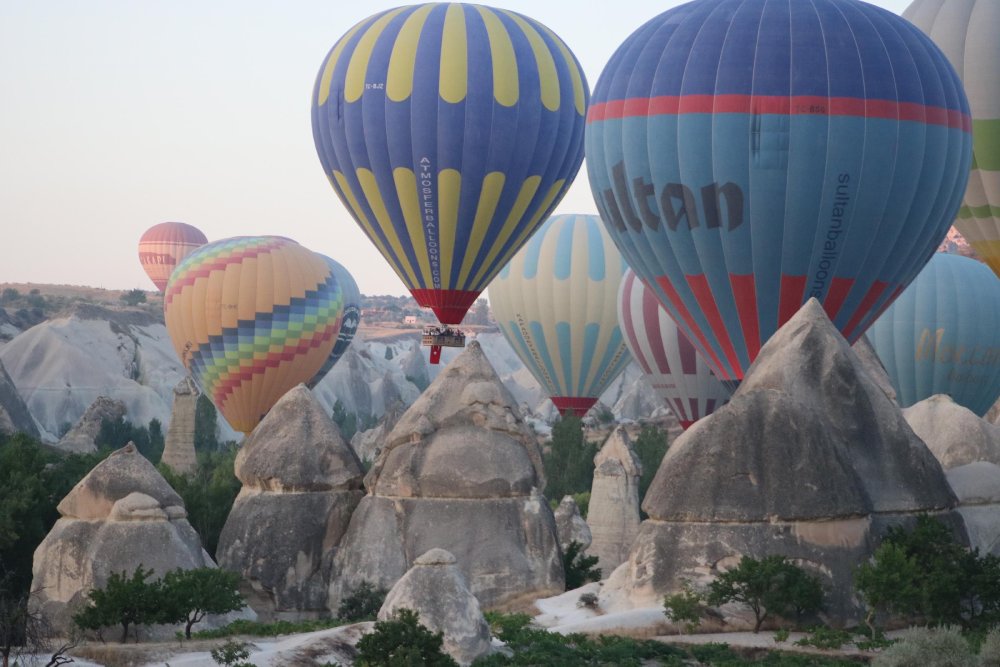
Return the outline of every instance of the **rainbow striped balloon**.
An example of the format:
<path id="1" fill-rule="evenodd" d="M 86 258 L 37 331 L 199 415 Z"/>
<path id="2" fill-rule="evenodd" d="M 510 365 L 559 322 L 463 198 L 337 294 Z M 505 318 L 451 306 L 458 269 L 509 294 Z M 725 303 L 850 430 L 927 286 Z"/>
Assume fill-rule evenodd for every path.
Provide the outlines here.
<path id="1" fill-rule="evenodd" d="M 314 141 L 325 172 L 341 200 L 420 305 L 432 308 L 442 323 L 457 325 L 479 294 L 561 201 L 583 160 L 584 115 L 590 91 L 574 55 L 552 31 L 532 19 L 510 11 L 463 3 L 431 3 L 399 8 L 375 14 L 356 25 L 335 43 L 319 72 L 314 90 L 312 112 Z"/>
<path id="2" fill-rule="evenodd" d="M 341 287 L 325 258 L 282 236 L 233 237 L 205 245 L 187 257 L 174 271 L 164 294 L 164 319 L 176 351 L 204 394 L 208 396 L 233 428 L 248 434 L 288 390 L 313 378 L 331 355 L 341 323 L 345 303 Z"/>
<path id="3" fill-rule="evenodd" d="M 502 331 L 518 355 L 546 391 L 562 414 L 571 410 L 580 415 L 584 414 L 630 361 L 618 322 L 616 305 L 619 285 L 627 266 L 597 215 L 558 215 L 550 218 L 503 270 L 489 287 L 489 300 Z"/>

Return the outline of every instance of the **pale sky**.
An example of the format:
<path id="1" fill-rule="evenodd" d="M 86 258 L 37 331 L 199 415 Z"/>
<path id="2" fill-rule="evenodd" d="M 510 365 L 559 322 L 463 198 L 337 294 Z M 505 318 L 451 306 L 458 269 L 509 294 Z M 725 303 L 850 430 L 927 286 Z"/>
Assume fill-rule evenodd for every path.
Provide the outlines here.
<path id="1" fill-rule="evenodd" d="M 311 133 L 310 100 L 315 76 L 328 50 L 345 31 L 370 14 L 399 5 L 400 1 L 290 0 L 0 0 L 0 282 L 66 283 L 102 287 L 155 289 L 138 264 L 136 245 L 141 232 L 160 221 L 177 220 L 197 226 L 212 240 L 251 233 L 285 235 L 346 265 L 366 294 L 405 294 L 405 288 L 344 209 L 327 182 L 315 152 Z M 638 26 L 680 0 L 499 0 L 488 4 L 520 12 L 538 20 L 559 34 L 579 58 L 592 89 L 612 51 Z M 583 168 L 557 212 L 596 212 Z M 878 0 L 874 3 L 900 14 L 910 0 Z"/>

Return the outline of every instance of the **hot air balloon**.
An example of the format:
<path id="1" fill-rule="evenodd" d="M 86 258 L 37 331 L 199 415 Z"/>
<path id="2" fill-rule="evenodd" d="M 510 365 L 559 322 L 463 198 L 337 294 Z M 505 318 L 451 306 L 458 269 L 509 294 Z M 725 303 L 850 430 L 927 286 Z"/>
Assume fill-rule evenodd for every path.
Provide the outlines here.
<path id="1" fill-rule="evenodd" d="M 712 373 L 707 365 L 661 305 L 653 292 L 642 284 L 630 268 L 622 280 L 618 296 L 618 317 L 626 345 L 634 358 L 645 373 L 653 389 L 665 400 L 677 417 L 681 425 L 685 429 L 729 400 L 730 392 Z"/>
<path id="2" fill-rule="evenodd" d="M 347 209 L 420 304 L 432 308 L 442 324 L 459 324 L 473 301 L 562 199 L 583 159 L 584 114 L 590 92 L 574 55 L 552 31 L 530 18 L 509 11 L 462 3 L 432 3 L 398 8 L 373 15 L 353 27 L 333 46 L 316 79 L 312 110 L 314 140 L 324 171 Z"/>
<path id="3" fill-rule="evenodd" d="M 956 255 L 937 253 L 912 283 L 869 329 L 868 336 L 894 385 L 901 406 L 908 407 L 935 394 L 949 394 L 954 401 L 983 416 L 1000 396 L 1000 280 L 984 265 L 974 260 Z"/>
<path id="4" fill-rule="evenodd" d="M 618 322 L 616 305 L 619 284 L 627 266 L 596 215 L 557 215 L 547 220 L 542 227 L 501 272 L 489 287 L 489 299 L 495 317 L 505 337 L 562 414 L 584 414 L 628 363 L 629 359 Z"/>
<path id="5" fill-rule="evenodd" d="M 588 115 L 586 147 L 589 179 L 601 215 L 630 266 L 657 296 L 721 381 L 738 382 L 767 339 L 811 297 L 818 298 L 840 331 L 851 341 L 861 336 L 877 312 L 905 288 L 940 243 L 959 205 L 971 157 L 970 116 L 960 82 L 943 54 L 914 26 L 887 11 L 856 0 L 822 0 L 818 2 L 765 2 L 749 0 L 695 0 L 659 15 L 634 32 L 614 54 L 600 77 Z"/>
<path id="6" fill-rule="evenodd" d="M 203 393 L 207 395 L 234 429 L 248 434 L 287 390 L 314 377 L 330 356 L 340 331 L 344 302 L 340 284 L 326 259 L 288 239 L 272 236 L 229 238 L 203 246 L 187 257 L 174 271 L 164 293 L 164 319 L 176 352 Z"/>
<path id="7" fill-rule="evenodd" d="M 340 328 L 337 334 L 337 339 L 330 356 L 316 375 L 307 385 L 311 388 L 318 384 L 333 367 L 346 351 L 353 339 L 361 320 L 361 294 L 353 277 L 344 266 L 329 257 L 323 256 L 333 273 L 341 289 L 343 295 L 344 307 Z"/>
<path id="8" fill-rule="evenodd" d="M 941 48 L 963 81 L 971 112 L 973 133 L 973 164 L 963 203 L 954 224 L 978 254 L 986 260 L 996 274 L 1000 276 L 1000 76 L 996 73 L 1000 62 L 1000 40 L 995 36 L 1000 25 L 1000 3 L 995 0 L 915 0 L 902 14 L 927 34 Z"/>
<path id="9" fill-rule="evenodd" d="M 164 290 L 174 268 L 188 255 L 199 247 L 207 243 L 207 237 L 194 226 L 179 222 L 163 222 L 151 227 L 141 236 L 138 247 L 140 264 L 160 292 Z"/>

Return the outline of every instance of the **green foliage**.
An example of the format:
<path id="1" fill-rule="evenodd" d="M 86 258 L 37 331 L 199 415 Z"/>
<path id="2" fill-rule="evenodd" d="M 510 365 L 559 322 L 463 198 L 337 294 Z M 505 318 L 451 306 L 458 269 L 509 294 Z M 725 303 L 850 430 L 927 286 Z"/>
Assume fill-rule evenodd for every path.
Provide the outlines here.
<path id="1" fill-rule="evenodd" d="M 379 422 L 376 416 L 368 414 L 357 414 L 348 412 L 339 398 L 333 406 L 332 418 L 340 430 L 345 441 L 349 442 L 357 432 L 368 430 L 374 427 Z"/>
<path id="2" fill-rule="evenodd" d="M 580 595 L 577 602 L 577 607 L 593 609 L 597 609 L 599 602 L 599 597 L 594 593 L 588 592 Z"/>
<path id="3" fill-rule="evenodd" d="M 563 417 L 553 425 L 552 438 L 543 456 L 543 460 L 547 478 L 546 497 L 560 500 L 563 496 L 590 491 L 593 479 L 594 466 L 593 459 L 597 452 L 597 446 L 585 440 L 583 434 L 582 420 L 573 414 Z"/>
<path id="4" fill-rule="evenodd" d="M 737 664 L 740 660 L 739 656 L 725 643 L 711 642 L 701 645 L 691 646 L 691 652 L 692 656 L 701 663 L 709 665 L 730 664 Z"/>
<path id="5" fill-rule="evenodd" d="M 935 628 L 917 627 L 906 630 L 898 642 L 886 649 L 872 661 L 873 667 L 975 667 L 980 663 L 973 654 L 967 641 L 963 638 L 960 628 L 953 626 Z"/>
<path id="6" fill-rule="evenodd" d="M 984 667 L 988 665 L 1000 665 L 1000 628 L 993 628 L 985 637 L 980 646 L 979 653 L 979 658 L 980 664 Z"/>
<path id="7" fill-rule="evenodd" d="M 211 629 L 192 632 L 191 637 L 195 639 L 215 639 L 233 636 L 273 637 L 285 635 L 312 632 L 336 627 L 342 624 L 338 619 L 328 619 L 314 619 L 298 621 L 289 621 L 281 620 L 269 623 L 239 619 L 220 628 Z"/>
<path id="8" fill-rule="evenodd" d="M 386 348 L 384 356 L 386 360 L 392 360 L 394 357 L 394 355 L 392 347 L 387 345 Z"/>
<path id="9" fill-rule="evenodd" d="M 690 634 L 696 630 L 700 622 L 703 611 L 703 596 L 695 590 L 689 581 L 685 581 L 680 592 L 664 597 L 664 609 L 667 616 L 675 623 L 683 623 L 685 631 Z"/>
<path id="10" fill-rule="evenodd" d="M 644 498 L 649 487 L 669 446 L 667 433 L 652 425 L 645 425 L 633 443 L 633 448 L 642 465 L 642 474 L 640 478 L 639 491 L 640 501 Z"/>
<path id="11" fill-rule="evenodd" d="M 779 555 L 772 555 L 759 560 L 743 556 L 737 567 L 721 574 L 709 584 L 708 603 L 714 607 L 731 602 L 741 603 L 749 607 L 755 615 L 754 633 L 759 632 L 761 625 L 769 616 L 796 617 L 819 610 L 822 604 L 822 588 L 818 579 Z"/>
<path id="12" fill-rule="evenodd" d="M 105 587 L 91 590 L 88 594 L 88 604 L 73 616 L 73 622 L 82 630 L 98 631 L 105 626 L 118 625 L 122 627 L 122 644 L 127 641 L 129 628 L 160 622 L 170 622 L 170 612 L 162 604 L 164 599 L 161 581 L 146 581 L 152 574 L 152 570 L 143 570 L 141 563 L 129 577 L 125 572 L 111 574 Z"/>
<path id="13" fill-rule="evenodd" d="M 5 305 L 10 304 L 18 300 L 21 296 L 19 291 L 14 288 L 5 288 L 0 295 L 0 305 Z"/>
<path id="14" fill-rule="evenodd" d="M 573 590 L 589 582 L 600 581 L 602 573 L 596 566 L 600 558 L 593 556 L 587 556 L 582 553 L 583 545 L 575 540 L 570 542 L 563 556 L 566 590 Z"/>
<path id="15" fill-rule="evenodd" d="M 148 426 L 135 426 L 123 418 L 116 421 L 103 419 L 96 441 L 99 448 L 118 449 L 132 441 L 140 453 L 152 463 L 157 464 L 162 456 L 164 445 L 164 439 L 161 423 L 156 419 L 151 420 Z"/>
<path id="16" fill-rule="evenodd" d="M 240 642 L 233 640 L 229 640 L 221 646 L 211 650 L 210 654 L 213 660 L 218 665 L 225 667 L 254 667 L 253 663 L 247 660 L 250 654 L 249 645 L 245 642 Z"/>
<path id="17" fill-rule="evenodd" d="M 234 462 L 238 450 L 233 445 L 216 452 L 202 452 L 198 454 L 198 467 L 192 476 L 178 474 L 165 465 L 159 465 L 158 470 L 184 501 L 189 521 L 201 538 L 204 548 L 214 557 L 218 544 L 218 540 L 241 484 L 234 474 Z"/>
<path id="18" fill-rule="evenodd" d="M 196 404 L 194 445 L 196 452 L 216 452 L 223 448 L 218 438 L 218 425 L 217 410 L 209 398 L 204 394 L 199 394 Z"/>
<path id="19" fill-rule="evenodd" d="M 428 667 L 449 667 L 458 665 L 453 659 L 442 651 L 443 637 L 442 633 L 433 633 L 419 623 L 418 613 L 408 609 L 398 609 L 391 620 L 377 621 L 373 632 L 363 636 L 357 644 L 358 654 L 355 664 L 361 667 L 402 667 L 422 665 Z"/>
<path id="20" fill-rule="evenodd" d="M 790 634 L 790 630 L 786 628 L 782 628 L 774 631 L 774 641 L 777 643 L 782 643 L 788 640 Z"/>
<path id="21" fill-rule="evenodd" d="M 844 630 L 836 629 L 823 626 L 817 626 L 812 628 L 807 636 L 796 641 L 795 644 L 801 646 L 811 646 L 822 649 L 838 649 L 852 641 L 852 634 Z"/>
<path id="22" fill-rule="evenodd" d="M 576 493 L 572 495 L 573 501 L 577 504 L 581 517 L 585 519 L 587 518 L 589 507 L 589 503 L 591 495 L 591 491 L 585 491 L 587 492 Z"/>
<path id="23" fill-rule="evenodd" d="M 601 409 L 597 412 L 595 416 L 597 421 L 602 424 L 609 424 L 615 421 L 614 413 L 610 409 L 605 406 L 601 406 Z"/>
<path id="24" fill-rule="evenodd" d="M 337 611 L 337 616 L 341 621 L 350 622 L 357 622 L 367 620 L 374 620 L 386 597 L 388 591 L 383 588 L 377 588 L 370 582 L 363 580 L 358 587 L 342 600 Z"/>
<path id="25" fill-rule="evenodd" d="M 185 636 L 190 640 L 192 626 L 204 618 L 205 614 L 224 614 L 241 609 L 245 605 L 238 591 L 240 577 L 236 573 L 214 568 L 199 568 L 187 570 L 179 569 L 167 573 L 162 581 L 163 607 L 165 616 L 169 616 L 171 622 L 181 622 L 185 624 Z"/>
<path id="26" fill-rule="evenodd" d="M 120 297 L 121 301 L 128 306 L 136 306 L 147 301 L 147 297 L 145 291 L 137 288 L 122 293 Z"/>
<path id="27" fill-rule="evenodd" d="M 877 549 L 871 561 L 860 566 L 855 574 L 855 585 L 870 609 L 866 621 L 873 627 L 876 613 L 886 613 L 911 621 L 925 621 L 934 625 L 958 624 L 968 629 L 987 628 L 1000 621 L 1000 558 L 989 554 L 980 557 L 978 550 L 970 551 L 956 542 L 950 529 L 938 520 L 925 515 L 918 518 L 912 531 L 898 526 L 889 530 L 882 545 Z"/>

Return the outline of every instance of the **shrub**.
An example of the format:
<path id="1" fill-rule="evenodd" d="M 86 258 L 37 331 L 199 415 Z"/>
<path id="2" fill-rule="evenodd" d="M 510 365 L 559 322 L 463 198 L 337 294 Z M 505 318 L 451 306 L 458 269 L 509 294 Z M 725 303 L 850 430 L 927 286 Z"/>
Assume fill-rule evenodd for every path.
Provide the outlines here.
<path id="1" fill-rule="evenodd" d="M 685 580 L 681 591 L 665 597 L 664 602 L 665 613 L 674 623 L 684 623 L 684 630 L 689 634 L 694 632 L 698 627 L 703 611 L 702 603 L 704 598 L 699 592 L 694 590 L 690 582 Z"/>
<path id="2" fill-rule="evenodd" d="M 374 619 L 385 600 L 388 591 L 383 588 L 377 588 L 371 583 L 367 581 L 362 581 L 357 588 L 342 600 L 338 608 L 337 616 L 340 621 L 349 622 L 356 622 Z"/>
<path id="3" fill-rule="evenodd" d="M 761 626 L 768 617 L 774 615 L 785 617 L 801 615 L 819 610 L 822 605 L 822 588 L 818 579 L 779 555 L 772 555 L 759 560 L 744 556 L 737 567 L 721 574 L 709 584 L 708 603 L 713 606 L 734 602 L 742 603 L 753 611 L 755 618 L 754 633 L 759 632 Z"/>
<path id="4" fill-rule="evenodd" d="M 299 621 L 291 621 L 281 620 L 269 623 L 239 619 L 219 628 L 197 631 L 192 633 L 193 639 L 214 639 L 240 635 L 260 637 L 274 637 L 283 635 L 312 632 L 342 625 L 338 619 L 311 619 Z"/>
<path id="5" fill-rule="evenodd" d="M 566 590 L 573 590 L 589 582 L 600 581 L 602 574 L 600 568 L 595 567 L 599 560 L 596 556 L 587 556 L 582 553 L 583 545 L 575 540 L 568 545 L 563 557 Z"/>
<path id="6" fill-rule="evenodd" d="M 254 667 L 253 663 L 246 660 L 250 654 L 249 645 L 245 642 L 238 642 L 234 640 L 229 640 L 221 646 L 211 650 L 210 654 L 213 660 L 219 665 L 226 667 Z"/>
<path id="7" fill-rule="evenodd" d="M 137 288 L 122 293 L 120 299 L 124 303 L 129 306 L 136 306 L 141 303 L 145 303 L 147 299 L 146 293 L 142 290 Z"/>
<path id="8" fill-rule="evenodd" d="M 796 641 L 795 644 L 801 646 L 811 646 L 822 649 L 838 649 L 852 641 L 852 636 L 849 632 L 842 630 L 830 628 L 823 626 L 818 626 L 811 629 L 810 634 Z"/>
<path id="9" fill-rule="evenodd" d="M 408 609 L 398 609 L 391 620 L 377 621 L 373 632 L 362 637 L 357 644 L 358 654 L 355 664 L 359 667 L 393 666 L 404 667 L 411 665 L 423 665 L 427 667 L 445 667 L 458 666 L 455 661 L 441 650 L 443 639 L 442 633 L 433 633 L 421 624 L 417 613 Z"/>
<path id="10" fill-rule="evenodd" d="M 953 626 L 935 628 L 917 627 L 906 630 L 901 637 L 901 641 L 891 646 L 875 658 L 872 663 L 873 667 L 911 667 L 915 666 L 926 667 L 975 667 L 978 663 L 967 642 L 962 636 L 960 628 Z"/>
<path id="11" fill-rule="evenodd" d="M 577 607 L 592 609 L 596 609 L 598 606 L 598 597 L 596 594 L 587 592 L 580 595 L 577 602 Z"/>
<path id="12" fill-rule="evenodd" d="M 571 495 L 578 508 L 581 516 L 583 519 L 587 519 L 591 494 L 590 490 L 585 492 L 577 493 Z"/>
<path id="13" fill-rule="evenodd" d="M 979 654 L 979 659 L 980 663 L 983 667 L 1000 665 L 1000 628 L 993 628 L 985 637 L 980 647 Z"/>
<path id="14" fill-rule="evenodd" d="M 782 643 L 788 640 L 790 633 L 789 629 L 785 628 L 778 629 L 774 633 L 774 641 L 777 643 Z"/>

